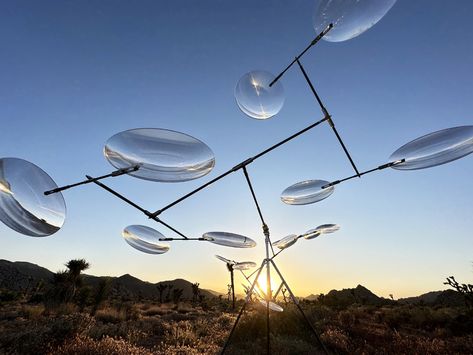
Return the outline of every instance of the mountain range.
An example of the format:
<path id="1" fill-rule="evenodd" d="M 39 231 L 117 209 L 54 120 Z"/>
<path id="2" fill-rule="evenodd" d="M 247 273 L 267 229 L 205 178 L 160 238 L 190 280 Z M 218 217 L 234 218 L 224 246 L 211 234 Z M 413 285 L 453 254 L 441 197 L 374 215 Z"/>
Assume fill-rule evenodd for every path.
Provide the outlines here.
<path id="1" fill-rule="evenodd" d="M 347 306 L 351 304 L 384 305 L 397 303 L 449 306 L 464 306 L 464 296 L 454 290 L 434 291 L 419 296 L 400 299 L 396 301 L 378 296 L 360 284 L 355 288 L 338 290 L 332 290 L 325 295 L 310 295 L 304 299 L 311 301 L 323 298 L 324 304 L 338 306 Z M 104 279 L 110 279 L 110 295 L 130 299 L 157 299 L 159 295 L 158 288 L 160 284 L 183 290 L 182 299 L 193 299 L 192 283 L 183 279 L 178 279 L 153 283 L 143 281 L 128 274 L 117 277 L 103 277 L 83 274 L 84 283 L 92 287 L 96 286 Z M 24 262 L 13 262 L 0 259 L 0 289 L 7 289 L 12 291 L 21 292 L 34 289 L 41 282 L 46 288 L 52 285 L 54 273 L 47 269 L 32 263 Z M 211 290 L 200 289 L 200 294 L 207 298 L 217 297 L 222 294 Z"/>

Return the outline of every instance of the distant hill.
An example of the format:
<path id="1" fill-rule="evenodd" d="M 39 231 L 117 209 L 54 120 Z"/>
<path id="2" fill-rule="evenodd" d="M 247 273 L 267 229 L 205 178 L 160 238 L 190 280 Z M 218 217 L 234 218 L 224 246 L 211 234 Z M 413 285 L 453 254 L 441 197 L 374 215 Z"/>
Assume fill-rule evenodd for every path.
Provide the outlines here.
<path id="1" fill-rule="evenodd" d="M 332 290 L 327 294 L 321 298 L 322 302 L 330 306 L 338 306 L 345 307 L 355 303 L 359 304 L 370 305 L 377 305 L 392 304 L 394 301 L 379 297 L 363 286 L 359 285 L 355 288 L 339 290 Z"/>
<path id="2" fill-rule="evenodd" d="M 85 284 L 95 288 L 103 279 L 110 279 L 110 296 L 131 299 L 157 299 L 159 296 L 157 285 L 161 284 L 170 285 L 175 289 L 183 289 L 182 299 L 192 299 L 192 283 L 183 279 L 179 279 L 154 283 L 143 281 L 128 274 L 123 275 L 119 277 L 102 277 L 84 274 L 83 277 Z M 13 262 L 5 260 L 0 260 L 0 289 L 8 289 L 13 291 L 22 292 L 33 289 L 39 282 L 42 282 L 46 288 L 51 287 L 53 279 L 54 273 L 47 269 L 31 263 L 25 262 Z M 207 298 L 213 298 L 217 292 L 208 290 L 200 289 L 200 294 Z M 164 294 L 166 296 L 167 289 Z"/>
<path id="3" fill-rule="evenodd" d="M 410 297 L 397 300 L 401 303 L 404 303 L 418 305 L 441 306 L 451 307 L 464 306 L 465 304 L 465 299 L 463 295 L 453 290 L 446 290 L 442 291 L 434 291 L 426 293 L 416 297 Z"/>

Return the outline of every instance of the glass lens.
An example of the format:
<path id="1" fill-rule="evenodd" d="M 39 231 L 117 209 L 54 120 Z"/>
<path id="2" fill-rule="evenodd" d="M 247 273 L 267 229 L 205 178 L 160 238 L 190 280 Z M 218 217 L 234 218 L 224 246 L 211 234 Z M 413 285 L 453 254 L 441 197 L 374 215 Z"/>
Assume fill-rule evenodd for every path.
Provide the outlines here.
<path id="1" fill-rule="evenodd" d="M 240 235 L 232 233 L 226 232 L 206 232 L 202 237 L 206 240 L 215 244 L 231 247 L 240 248 L 251 248 L 256 246 L 256 242 L 250 238 Z"/>
<path id="2" fill-rule="evenodd" d="M 196 179 L 209 173 L 213 168 L 215 164 L 214 154 L 206 144 L 195 138 L 180 132 L 162 129 L 144 128 L 124 131 L 111 137 L 106 143 L 104 150 L 105 158 L 116 168 L 127 168 L 137 165 L 141 167 L 137 170 L 128 174 L 135 177 L 147 180 L 163 182 L 181 182 Z"/>
<path id="3" fill-rule="evenodd" d="M 251 117 L 256 119 L 263 120 L 267 119 L 277 114 L 282 108 L 284 101 L 284 90 L 282 84 L 278 81 L 270 87 L 269 84 L 275 79 L 274 75 L 265 71 L 252 71 L 242 76 L 239 81 L 235 89 L 235 97 L 238 105 L 242 112 Z"/>
<path id="4" fill-rule="evenodd" d="M 236 262 L 225 258 L 221 256 L 217 255 L 215 255 L 217 259 L 218 259 L 226 263 L 227 264 L 233 265 L 237 263 Z"/>
<path id="5" fill-rule="evenodd" d="M 427 168 L 436 166 L 450 162 L 465 156 L 473 152 L 473 126 L 460 126 L 446 129 L 431 133 L 416 139 L 406 144 L 394 152 L 390 157 L 390 161 L 395 161 L 405 159 L 405 162 L 392 166 L 393 169 L 402 170 L 414 170 Z"/>
<path id="6" fill-rule="evenodd" d="M 129 245 L 138 250 L 145 253 L 152 254 L 162 254 L 166 252 L 170 249 L 169 245 L 160 241 L 161 238 L 166 238 L 161 233 L 154 229 L 146 226 L 140 225 L 132 225 L 127 227 L 123 230 L 122 235 L 125 240 Z"/>
<path id="7" fill-rule="evenodd" d="M 248 270 L 252 268 L 256 267 L 256 263 L 246 261 L 248 262 L 237 262 L 233 267 L 233 269 L 238 270 Z"/>
<path id="8" fill-rule="evenodd" d="M 317 0 L 315 6 L 313 18 L 313 25 L 317 34 L 323 31 L 331 22 L 335 26 L 322 38 L 331 42 L 339 42 L 351 39 L 363 33 L 377 23 L 391 8 L 395 4 L 396 0 Z"/>
<path id="9" fill-rule="evenodd" d="M 309 230 L 303 235 L 304 239 L 309 240 L 314 239 L 319 236 L 321 235 L 321 231 L 317 229 L 313 229 Z"/>
<path id="10" fill-rule="evenodd" d="M 284 203 L 292 205 L 304 205 L 313 203 L 318 202 L 328 197 L 332 194 L 334 190 L 334 186 L 332 186 L 322 189 L 323 185 L 324 186 L 330 183 L 324 180 L 307 180 L 295 184 L 287 188 L 283 191 L 281 195 L 281 199 Z"/>
<path id="11" fill-rule="evenodd" d="M 336 224 L 324 224 L 319 226 L 314 230 L 321 232 L 319 233 L 324 234 L 328 234 L 333 233 L 339 230 L 340 228 L 340 226 Z"/>
<path id="12" fill-rule="evenodd" d="M 50 176 L 37 166 L 27 161 L 16 158 L 2 158 L 0 161 L 0 220 L 9 227 L 18 232 L 28 236 L 37 237 L 42 237 L 51 235 L 58 231 L 64 223 L 66 214 L 66 208 L 64 199 L 61 192 L 45 196 L 43 192 L 57 188 L 56 183 L 52 180 Z"/>
<path id="13" fill-rule="evenodd" d="M 283 312 L 283 308 L 275 303 L 270 301 L 269 304 L 269 308 L 274 311 L 279 312 Z M 265 308 L 267 305 L 267 304 L 266 300 L 260 300 L 260 304 L 264 306 Z"/>
<path id="14" fill-rule="evenodd" d="M 291 246 L 297 242 L 298 238 L 298 236 L 294 234 L 291 234 L 273 243 L 273 247 L 274 246 L 282 250 L 287 248 Z"/>

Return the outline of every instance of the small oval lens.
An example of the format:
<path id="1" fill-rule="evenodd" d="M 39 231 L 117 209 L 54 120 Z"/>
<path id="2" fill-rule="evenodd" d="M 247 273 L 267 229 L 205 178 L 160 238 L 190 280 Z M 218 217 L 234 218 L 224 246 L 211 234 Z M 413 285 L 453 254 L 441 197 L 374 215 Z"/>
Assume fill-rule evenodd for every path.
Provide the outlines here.
<path id="1" fill-rule="evenodd" d="M 304 205 L 313 203 L 318 202 L 330 196 L 334 191 L 334 186 L 323 188 L 321 187 L 328 185 L 330 182 L 323 180 L 306 180 L 292 185 L 284 190 L 281 194 L 281 199 L 284 203 L 292 205 Z"/>
<path id="2" fill-rule="evenodd" d="M 237 234 L 226 232 L 208 232 L 204 233 L 202 237 L 206 240 L 212 243 L 224 246 L 239 248 L 251 248 L 256 246 L 256 242 L 250 238 Z"/>
<path id="3" fill-rule="evenodd" d="M 146 226 L 140 225 L 132 225 L 127 227 L 123 230 L 122 235 L 125 240 L 129 245 L 138 250 L 145 253 L 152 254 L 162 254 L 169 251 L 170 247 L 168 243 L 163 243 L 160 239 L 166 238 L 161 233 L 154 229 Z"/>

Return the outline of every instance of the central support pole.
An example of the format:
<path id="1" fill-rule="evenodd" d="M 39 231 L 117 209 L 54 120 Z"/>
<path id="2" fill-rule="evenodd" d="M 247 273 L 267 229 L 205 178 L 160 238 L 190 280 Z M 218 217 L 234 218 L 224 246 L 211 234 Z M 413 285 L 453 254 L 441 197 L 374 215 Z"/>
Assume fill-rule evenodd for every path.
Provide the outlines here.
<path id="1" fill-rule="evenodd" d="M 267 287 L 266 294 L 266 323 L 267 327 L 266 332 L 267 332 L 266 336 L 267 340 L 267 354 L 269 355 L 271 353 L 270 350 L 270 310 L 269 302 L 271 301 L 272 297 L 271 283 L 270 262 L 269 246 L 271 245 L 269 229 L 265 223 L 263 226 L 263 232 L 265 236 L 266 260 L 266 268 L 267 276 L 266 289 Z"/>
<path id="2" fill-rule="evenodd" d="M 232 297 L 232 308 L 234 311 L 235 307 L 235 295 L 234 278 L 234 271 L 233 266 L 231 266 L 229 267 L 230 271 L 231 279 Z"/>

